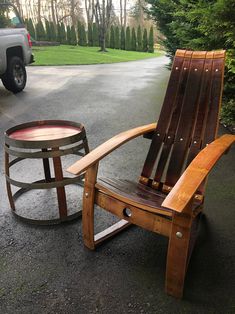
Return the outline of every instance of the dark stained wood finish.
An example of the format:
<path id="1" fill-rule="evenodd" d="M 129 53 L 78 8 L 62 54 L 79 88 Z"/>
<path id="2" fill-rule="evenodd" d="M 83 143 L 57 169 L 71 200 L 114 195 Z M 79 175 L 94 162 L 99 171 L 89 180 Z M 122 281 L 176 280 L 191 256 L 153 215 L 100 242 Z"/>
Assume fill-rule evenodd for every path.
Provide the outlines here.
<path id="1" fill-rule="evenodd" d="M 85 184 L 83 214 L 83 226 L 84 242 L 87 247 L 93 249 L 104 240 L 118 232 L 130 224 L 135 224 L 146 229 L 169 237 L 166 272 L 166 292 L 178 298 L 182 297 L 186 271 L 195 242 L 197 229 L 204 198 L 203 192 L 207 176 L 214 165 L 235 141 L 235 135 L 225 135 L 214 141 L 216 135 L 223 82 L 223 75 L 225 52 L 197 52 L 178 50 L 175 57 L 163 106 L 157 126 L 152 125 L 134 129 L 123 133 L 109 140 L 69 168 L 68 171 L 78 175 L 87 169 Z M 126 180 L 101 178 L 97 182 L 97 172 L 98 162 L 108 154 L 132 138 L 144 134 L 152 136 L 152 142 L 138 183 Z M 121 219 L 116 225 L 105 230 L 98 235 L 94 236 L 94 204 L 98 205 Z"/>
<path id="2" fill-rule="evenodd" d="M 62 220 L 66 218 L 67 216 L 67 206 L 65 190 L 64 186 L 60 187 L 56 187 L 57 193 L 58 202 L 60 218 Z M 54 157 L 53 160 L 54 169 L 55 177 L 55 181 L 62 181 L 63 179 L 63 174 L 61 162 L 61 158 L 59 157 Z M 60 149 L 58 148 L 52 148 L 52 150 L 56 151 Z"/>

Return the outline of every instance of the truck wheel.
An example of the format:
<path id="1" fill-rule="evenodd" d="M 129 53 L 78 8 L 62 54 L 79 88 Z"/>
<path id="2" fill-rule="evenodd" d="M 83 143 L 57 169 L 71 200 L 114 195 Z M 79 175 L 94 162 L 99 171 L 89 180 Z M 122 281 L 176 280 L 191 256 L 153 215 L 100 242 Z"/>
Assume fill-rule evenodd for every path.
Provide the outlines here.
<path id="1" fill-rule="evenodd" d="M 21 92 L 24 88 L 26 84 L 27 76 L 24 63 L 23 63 L 22 59 L 16 56 L 14 56 L 9 59 L 6 73 L 2 76 L 2 81 L 5 88 L 14 93 L 16 93 Z"/>

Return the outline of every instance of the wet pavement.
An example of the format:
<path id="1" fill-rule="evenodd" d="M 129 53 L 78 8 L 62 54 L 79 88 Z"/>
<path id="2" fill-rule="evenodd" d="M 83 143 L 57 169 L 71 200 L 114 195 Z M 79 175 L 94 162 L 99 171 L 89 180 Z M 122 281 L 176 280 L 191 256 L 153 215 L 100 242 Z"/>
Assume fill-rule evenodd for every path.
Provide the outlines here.
<path id="1" fill-rule="evenodd" d="M 28 121 L 44 119 L 61 119 L 81 122 L 85 125 L 90 147 L 93 148 L 112 136 L 126 129 L 155 121 L 159 114 L 169 74 L 165 66 L 169 60 L 164 57 L 141 61 L 106 65 L 55 67 L 28 67 L 28 83 L 25 91 L 17 95 L 12 95 L 0 85 L 0 115 L 1 143 L 0 162 L 1 166 L 0 189 L 0 251 L 0 313 L 6 314 L 49 313 L 108 313 L 234 313 L 234 273 L 234 259 L 235 177 L 234 148 L 224 156 L 210 175 L 205 206 L 206 217 L 202 221 L 199 238 L 190 263 L 185 285 L 184 299 L 180 301 L 168 296 L 164 292 L 164 278 L 167 247 L 167 239 L 137 227 L 133 227 L 99 247 L 95 252 L 88 251 L 82 244 L 81 220 L 55 226 L 37 226 L 27 224 L 15 218 L 10 211 L 7 199 L 4 178 L 3 131 L 10 127 Z M 100 174 L 135 179 L 139 176 L 149 143 L 147 139 L 139 138 L 124 146 L 106 158 L 100 165 Z M 17 201 L 17 206 L 30 214 L 41 215 L 56 207 L 54 191 L 26 193 Z M 69 186 L 66 190 L 70 210 L 75 210 L 81 206 L 82 189 Z M 37 173 L 42 174 L 41 164 L 32 165 L 30 160 L 24 167 L 16 170 L 18 176 L 31 180 Z M 106 213 L 97 211 L 97 232 L 113 221 L 113 217 Z M 64 161 L 64 169 L 72 163 L 77 157 L 68 156 Z"/>

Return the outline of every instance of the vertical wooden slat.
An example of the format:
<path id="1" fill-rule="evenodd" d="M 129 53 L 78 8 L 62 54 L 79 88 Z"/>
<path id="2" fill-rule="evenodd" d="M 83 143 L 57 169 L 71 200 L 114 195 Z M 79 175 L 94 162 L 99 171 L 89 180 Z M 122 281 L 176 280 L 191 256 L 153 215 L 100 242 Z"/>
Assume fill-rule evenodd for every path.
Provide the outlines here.
<path id="1" fill-rule="evenodd" d="M 196 55 L 193 53 L 189 74 L 188 80 L 186 88 L 183 102 L 182 111 L 177 131 L 176 132 L 173 150 L 171 156 L 167 172 L 165 184 L 169 186 L 173 186 L 177 181 L 181 173 L 182 169 L 188 149 L 191 140 L 193 127 L 195 122 L 196 116 L 198 110 L 198 106 L 199 96 L 201 84 L 201 78 L 204 66 L 206 52 L 197 53 Z"/>
<path id="2" fill-rule="evenodd" d="M 60 216 L 60 219 L 66 218 L 67 216 L 67 207 L 65 189 L 63 185 L 62 187 L 58 187 L 56 188 L 57 192 L 58 204 Z M 53 157 L 54 170 L 55 174 L 55 181 L 62 181 L 63 179 L 63 174 L 61 162 L 61 158 L 59 157 Z M 60 148 L 52 148 L 52 150 L 56 151 Z"/>
<path id="3" fill-rule="evenodd" d="M 212 141 L 213 141 L 217 134 L 218 125 L 219 117 L 219 113 L 221 105 L 222 93 L 224 73 L 224 69 L 225 51 L 221 51 L 219 52 L 215 52 L 214 54 L 214 58 L 212 70 L 213 74 L 213 79 L 211 91 L 211 96 L 209 112 L 206 127 L 204 140 L 202 144 L 202 148 Z"/>
<path id="4" fill-rule="evenodd" d="M 51 175 L 50 168 L 49 159 L 47 158 L 43 158 L 43 165 L 45 178 L 46 182 L 50 182 L 51 180 Z M 43 148 L 42 151 L 43 152 L 47 152 L 48 150 Z"/>
<path id="5" fill-rule="evenodd" d="M 152 141 L 142 172 L 141 177 L 149 178 L 152 172 L 157 156 L 163 141 L 169 125 L 172 113 L 174 109 L 174 105 L 177 100 L 178 89 L 181 81 L 181 71 L 184 59 L 185 51 L 178 51 L 179 57 L 176 52 L 176 56 L 172 68 L 172 70 L 167 89 L 165 97 L 155 133 L 153 137 Z"/>
<path id="6" fill-rule="evenodd" d="M 206 54 L 206 58 L 203 71 L 201 88 L 200 95 L 198 112 L 193 135 L 189 152 L 187 160 L 187 165 L 189 164 L 198 153 L 200 151 L 205 131 L 207 118 L 209 110 L 210 97 L 211 93 L 212 77 L 212 70 L 213 58 L 214 52 L 209 52 Z"/>
<path id="7" fill-rule="evenodd" d="M 179 85 L 178 92 L 176 99 L 174 111 L 172 115 L 170 125 L 164 141 L 164 144 L 160 159 L 158 164 L 157 167 L 154 179 L 154 182 L 159 182 L 161 179 L 171 148 L 174 141 L 176 131 L 178 126 L 179 120 L 181 113 L 185 91 L 187 84 L 189 72 L 189 70 L 191 62 L 191 56 L 192 52 L 189 53 L 191 54 L 187 54 L 187 58 L 185 59 L 181 69 L 180 69 L 182 73 L 181 77 L 181 81 Z"/>

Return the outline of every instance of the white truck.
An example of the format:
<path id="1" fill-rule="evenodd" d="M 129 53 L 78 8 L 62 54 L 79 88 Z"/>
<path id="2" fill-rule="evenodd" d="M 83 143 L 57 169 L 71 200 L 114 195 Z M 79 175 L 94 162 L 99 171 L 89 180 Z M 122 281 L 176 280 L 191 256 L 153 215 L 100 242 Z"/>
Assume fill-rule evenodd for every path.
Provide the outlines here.
<path id="1" fill-rule="evenodd" d="M 0 77 L 5 88 L 9 90 L 14 93 L 17 93 L 23 90 L 26 84 L 27 76 L 25 66 L 33 62 L 33 56 L 31 47 L 32 45 L 29 33 L 28 33 L 18 12 L 13 4 L 7 3 L 0 3 Z"/>

